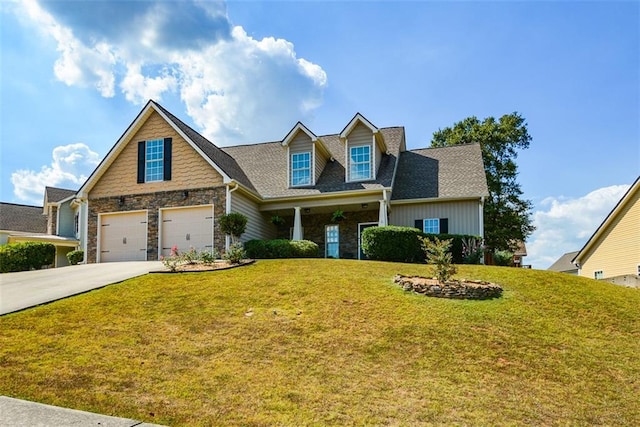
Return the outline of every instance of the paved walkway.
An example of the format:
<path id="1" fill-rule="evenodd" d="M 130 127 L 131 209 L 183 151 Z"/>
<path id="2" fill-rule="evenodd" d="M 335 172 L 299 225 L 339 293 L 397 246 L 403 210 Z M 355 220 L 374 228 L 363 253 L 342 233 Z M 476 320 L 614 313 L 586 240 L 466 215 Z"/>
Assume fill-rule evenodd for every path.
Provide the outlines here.
<path id="1" fill-rule="evenodd" d="M 125 280 L 134 277 L 145 274 L 153 270 L 159 270 L 163 268 L 161 261 L 141 261 L 139 262 L 126 262 L 80 265 L 32 271 L 0 274 L 0 315 L 16 311 L 64 298 Z"/>
<path id="2" fill-rule="evenodd" d="M 0 396 L 0 426 L 5 426 L 20 427 L 25 426 L 60 427 L 72 427 L 76 426 L 81 427 L 93 426 L 108 427 L 144 427 L 161 426 L 154 424 L 143 423 L 132 419 L 119 418 L 81 411 L 21 400 L 3 396 Z"/>

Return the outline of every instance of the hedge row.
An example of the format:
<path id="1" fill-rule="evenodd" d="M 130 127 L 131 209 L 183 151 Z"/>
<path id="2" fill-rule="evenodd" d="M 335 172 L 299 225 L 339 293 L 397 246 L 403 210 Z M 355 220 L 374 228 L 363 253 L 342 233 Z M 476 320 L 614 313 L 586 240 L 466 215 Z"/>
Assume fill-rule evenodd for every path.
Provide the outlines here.
<path id="1" fill-rule="evenodd" d="M 362 237 L 362 250 L 367 257 L 374 260 L 416 263 L 425 262 L 426 257 L 422 245 L 421 238 L 430 238 L 437 237 L 441 240 L 452 239 L 451 253 L 453 263 L 458 264 L 472 263 L 476 264 L 480 262 L 481 250 L 469 250 L 466 246 L 470 242 L 473 249 L 474 243 L 480 242 L 477 236 L 446 234 L 426 234 L 415 228 L 411 227 L 386 226 L 384 227 L 371 227 L 364 230 Z"/>
<path id="2" fill-rule="evenodd" d="M 243 245 L 248 258 L 257 259 L 292 258 L 314 258 L 319 256 L 319 248 L 317 244 L 309 240 L 292 241 L 284 239 L 277 239 L 273 240 L 250 240 Z"/>
<path id="3" fill-rule="evenodd" d="M 55 257 L 55 247 L 52 243 L 32 242 L 23 242 L 19 243 L 14 243 L 0 246 L 0 273 L 34 270 L 40 269 L 53 264 Z"/>

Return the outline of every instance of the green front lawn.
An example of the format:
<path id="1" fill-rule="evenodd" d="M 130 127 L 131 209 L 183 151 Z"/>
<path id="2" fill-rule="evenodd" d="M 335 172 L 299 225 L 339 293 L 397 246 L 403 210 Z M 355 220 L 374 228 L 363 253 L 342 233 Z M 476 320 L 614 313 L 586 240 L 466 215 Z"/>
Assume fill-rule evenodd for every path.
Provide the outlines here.
<path id="1" fill-rule="evenodd" d="M 169 425 L 418 425 L 441 424 L 495 425 L 640 425 L 640 291 L 556 273 L 495 267 L 460 266 L 458 276 L 499 282 L 505 290 L 501 300 L 467 301 L 435 299 L 404 292 L 392 283 L 394 274 L 426 274 L 427 266 L 339 260 L 272 260 L 228 271 L 144 276 L 52 304 L 0 317 L 0 394 L 39 402 Z"/>

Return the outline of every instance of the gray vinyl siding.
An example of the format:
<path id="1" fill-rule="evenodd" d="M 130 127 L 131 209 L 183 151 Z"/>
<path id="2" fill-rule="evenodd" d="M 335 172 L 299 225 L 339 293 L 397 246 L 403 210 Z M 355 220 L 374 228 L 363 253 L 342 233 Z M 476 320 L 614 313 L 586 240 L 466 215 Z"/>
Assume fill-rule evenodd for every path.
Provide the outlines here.
<path id="1" fill-rule="evenodd" d="M 270 222 L 268 217 L 259 211 L 257 203 L 234 191 L 231 195 L 231 211 L 240 213 L 244 215 L 248 218 L 247 225 L 245 233 L 241 237 L 241 241 L 245 242 L 252 239 L 272 239 L 276 237 L 276 229 Z"/>
<path id="2" fill-rule="evenodd" d="M 347 159 L 346 163 L 347 163 L 346 177 L 349 181 L 350 167 L 350 151 L 351 147 L 367 145 L 371 147 L 373 144 L 373 134 L 370 129 L 361 123 L 358 123 L 352 131 L 348 134 L 347 139 L 346 155 Z M 374 179 L 379 163 L 377 165 L 373 165 L 374 170 L 371 179 Z M 377 159 L 380 157 L 377 152 L 371 151 L 371 155 Z"/>
<path id="3" fill-rule="evenodd" d="M 415 220 L 419 219 L 434 218 L 448 218 L 448 230 L 450 234 L 462 234 L 481 235 L 479 216 L 479 200 L 471 201 L 440 202 L 400 205 L 392 204 L 389 219 L 390 225 L 405 226 L 414 227 Z"/>
<path id="4" fill-rule="evenodd" d="M 65 237 L 75 237 L 75 213 L 71 206 L 71 202 L 67 201 L 60 206 L 58 212 L 59 223 L 58 224 L 57 235 Z"/>
<path id="5" fill-rule="evenodd" d="M 375 148 L 375 160 L 376 164 L 375 165 L 375 169 L 373 178 L 377 177 L 382 158 L 382 152 L 379 147 L 378 144 L 374 144 Z"/>
<path id="6" fill-rule="evenodd" d="M 315 175 L 314 184 L 317 182 L 323 170 L 327 163 L 327 159 L 322 156 L 318 151 L 317 149 L 316 149 L 313 155 L 315 156 Z"/>

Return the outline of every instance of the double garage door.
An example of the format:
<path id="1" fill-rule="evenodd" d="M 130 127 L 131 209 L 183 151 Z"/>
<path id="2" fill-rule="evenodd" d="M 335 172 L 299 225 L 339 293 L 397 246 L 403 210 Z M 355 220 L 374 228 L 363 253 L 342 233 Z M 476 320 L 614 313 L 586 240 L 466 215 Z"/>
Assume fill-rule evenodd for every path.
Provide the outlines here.
<path id="1" fill-rule="evenodd" d="M 213 249 L 213 207 L 210 205 L 179 208 L 170 208 L 160 209 L 158 215 L 158 251 L 161 255 L 168 256 L 175 245 L 181 252 L 193 248 L 199 251 Z M 100 215 L 99 222 L 100 233 L 99 240 L 99 262 L 128 261 L 147 260 L 148 238 L 148 212 L 144 211 L 104 214 Z"/>

